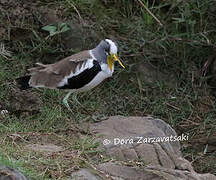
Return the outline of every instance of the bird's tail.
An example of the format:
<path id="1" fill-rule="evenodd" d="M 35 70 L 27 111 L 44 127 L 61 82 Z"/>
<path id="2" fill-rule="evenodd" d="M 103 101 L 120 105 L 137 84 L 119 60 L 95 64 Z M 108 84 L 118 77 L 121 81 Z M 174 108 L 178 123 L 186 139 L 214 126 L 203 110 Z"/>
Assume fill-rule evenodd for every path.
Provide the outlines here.
<path id="1" fill-rule="evenodd" d="M 29 75 L 25 76 L 23 76 L 16 79 L 17 84 L 18 82 L 19 87 L 21 90 L 25 90 L 31 88 L 30 84 L 29 86 L 29 81 L 31 76 Z"/>

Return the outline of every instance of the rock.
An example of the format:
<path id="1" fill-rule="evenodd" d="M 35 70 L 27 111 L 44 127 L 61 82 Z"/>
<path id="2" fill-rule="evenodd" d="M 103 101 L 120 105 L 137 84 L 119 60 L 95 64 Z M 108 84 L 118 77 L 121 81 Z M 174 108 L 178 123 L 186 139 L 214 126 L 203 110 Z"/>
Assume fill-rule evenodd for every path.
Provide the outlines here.
<path id="1" fill-rule="evenodd" d="M 82 169 L 78 171 L 73 173 L 71 177 L 72 180 L 75 180 L 73 179 L 78 180 L 99 180 L 99 178 L 95 175 L 91 173 L 88 169 Z"/>
<path id="2" fill-rule="evenodd" d="M 70 29 L 69 30 L 65 32 L 60 34 L 61 38 L 62 38 L 61 42 L 66 48 L 71 49 L 78 51 L 91 48 L 98 44 L 100 40 L 98 36 L 87 23 L 88 22 L 84 22 L 84 24 L 80 24 L 75 18 L 69 21 L 65 21 L 60 17 L 57 15 L 58 11 L 45 7 L 40 7 L 39 9 L 35 8 L 35 10 L 37 9 L 37 13 L 42 15 L 40 20 L 43 25 L 44 26 L 49 25 L 53 25 L 57 26 L 58 23 L 62 23 L 63 22 L 67 24 L 67 25 Z"/>
<path id="3" fill-rule="evenodd" d="M 184 171 L 176 169 L 164 168 L 160 166 L 154 166 L 152 167 L 150 166 L 144 169 L 155 174 L 157 174 L 164 178 L 162 179 L 175 180 L 216 180 L 216 176 L 213 175 L 208 173 L 204 174 L 199 174 L 194 171 Z"/>
<path id="4" fill-rule="evenodd" d="M 42 152 L 49 152 L 51 153 L 60 152 L 64 150 L 65 149 L 60 146 L 57 146 L 53 144 L 39 145 L 41 144 L 30 144 L 26 146 L 24 146 L 28 149 L 29 149 L 33 151 Z"/>
<path id="5" fill-rule="evenodd" d="M 42 6 L 38 7 L 37 6 L 33 7 L 34 13 L 36 13 L 38 18 L 39 17 L 40 17 L 40 21 L 42 24 L 42 26 L 51 25 L 49 24 L 55 25 L 60 22 L 62 22 L 62 19 L 59 18 L 57 14 L 58 13 L 57 10 L 52 9 L 46 6 Z"/>
<path id="6" fill-rule="evenodd" d="M 150 117 L 132 117 L 126 118 L 119 116 L 114 117 L 110 117 L 109 120 L 103 121 L 99 123 L 92 125 L 92 131 L 98 134 L 103 134 L 103 138 L 98 140 L 102 143 L 106 139 L 110 140 L 110 144 L 103 146 L 107 152 L 107 154 L 112 156 L 120 160 L 134 160 L 138 158 L 143 158 L 148 163 L 152 165 L 161 165 L 168 168 L 173 168 L 176 166 L 175 157 L 181 157 L 180 147 L 180 143 L 177 141 L 173 142 L 153 143 L 146 143 L 140 142 L 149 138 L 164 137 L 177 136 L 174 130 L 167 124 L 163 121 L 159 119 L 154 119 Z M 117 144 L 119 139 L 123 140 L 132 139 L 134 143 L 122 144 Z"/>
<path id="7" fill-rule="evenodd" d="M 176 78 L 174 74 L 166 74 L 160 71 L 159 70 L 158 68 L 154 67 L 151 64 L 147 63 L 143 63 L 141 59 L 140 61 L 141 63 L 140 63 L 136 65 L 135 69 L 138 74 L 138 76 L 142 82 L 149 83 L 154 83 L 158 81 L 163 82 L 168 86 L 172 88 L 173 87 L 175 87 L 177 80 L 176 82 Z"/>
<path id="8" fill-rule="evenodd" d="M 71 21 L 67 23 L 70 28 L 71 29 L 62 34 L 62 41 L 66 48 L 69 48 L 78 51 L 86 49 L 91 49 L 97 45 L 100 41 L 100 39 L 98 35 L 91 29 L 86 26 L 81 25 L 73 21 Z"/>
<path id="9" fill-rule="evenodd" d="M 41 102 L 39 94 L 30 90 L 22 91 L 17 88 L 18 87 L 14 88 L 12 85 L 9 91 L 9 97 L 10 107 L 12 111 L 23 112 L 37 112 L 40 110 L 40 106 Z"/>
<path id="10" fill-rule="evenodd" d="M 109 163 L 100 164 L 98 167 L 99 170 L 111 175 L 113 177 L 118 177 L 124 179 L 133 180 L 131 179 L 154 180 L 161 180 L 163 179 L 159 176 L 153 173 L 147 171 L 143 169 L 138 169 L 134 167 L 130 167 L 122 165 L 116 165 L 118 164 L 107 162 Z"/>
<path id="11" fill-rule="evenodd" d="M 14 169 L 0 164 L 0 180 L 27 180 L 27 178 L 22 174 L 16 170 Z"/>
<path id="12" fill-rule="evenodd" d="M 104 177 L 97 177 L 93 175 L 92 179 L 97 178 L 101 179 L 109 177 L 115 180 L 155 180 L 162 180 L 166 179 L 171 180 L 216 180 L 216 176 L 209 174 L 199 174 L 194 171 L 190 162 L 183 158 L 180 149 L 180 145 L 179 141 L 173 141 L 174 137 L 181 137 L 182 138 L 177 140 L 188 140 L 182 135 L 177 136 L 176 132 L 166 123 L 159 119 L 155 119 L 151 117 L 129 117 L 115 116 L 108 119 L 91 125 L 91 130 L 98 135 L 104 135 L 97 139 L 100 143 L 99 150 L 105 150 L 105 154 L 106 154 L 116 161 L 108 162 L 97 165 L 96 170 Z M 81 172 L 82 177 L 77 177 L 77 180 L 90 179 L 86 174 L 91 173 L 86 168 L 84 174 L 82 168 L 81 170 L 72 174 L 72 178 L 76 174 Z M 131 166 L 126 166 L 129 160 L 135 162 L 144 161 L 144 165 L 135 167 Z M 142 143 L 138 143 L 140 137 L 144 137 Z M 169 139 L 159 139 L 159 137 L 169 137 Z M 158 141 L 154 142 L 153 141 L 154 136 Z"/>

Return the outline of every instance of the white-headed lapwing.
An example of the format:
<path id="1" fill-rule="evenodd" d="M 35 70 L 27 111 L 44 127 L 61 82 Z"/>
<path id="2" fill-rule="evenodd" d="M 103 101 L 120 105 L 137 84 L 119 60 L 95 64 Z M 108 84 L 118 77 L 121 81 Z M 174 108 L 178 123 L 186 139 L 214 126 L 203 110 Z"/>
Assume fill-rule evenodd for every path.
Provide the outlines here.
<path id="1" fill-rule="evenodd" d="M 70 111 L 70 108 L 67 101 L 71 93 L 76 92 L 81 92 L 89 90 L 95 87 L 107 78 L 112 76 L 114 69 L 114 62 L 118 61 L 121 66 L 125 68 L 117 56 L 118 49 L 116 43 L 109 39 L 104 39 L 106 40 L 102 40 L 96 48 L 90 50 L 86 50 L 65 58 L 53 64 L 45 65 L 41 63 L 36 63 L 37 67 L 29 69 L 27 70 L 30 72 L 29 75 L 18 78 L 17 81 L 20 86 L 20 89 L 24 90 L 32 87 L 37 88 L 41 87 L 45 88 L 56 89 L 64 89 L 69 91 L 63 100 L 63 102 Z"/>

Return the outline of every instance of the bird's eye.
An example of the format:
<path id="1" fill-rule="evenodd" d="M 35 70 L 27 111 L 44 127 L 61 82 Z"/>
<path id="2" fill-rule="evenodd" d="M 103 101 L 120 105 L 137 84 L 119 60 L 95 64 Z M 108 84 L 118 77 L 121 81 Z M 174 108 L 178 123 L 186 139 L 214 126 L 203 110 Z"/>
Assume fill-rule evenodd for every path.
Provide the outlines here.
<path id="1" fill-rule="evenodd" d="M 107 50 L 105 50 L 105 54 L 108 55 L 110 55 L 110 52 Z"/>

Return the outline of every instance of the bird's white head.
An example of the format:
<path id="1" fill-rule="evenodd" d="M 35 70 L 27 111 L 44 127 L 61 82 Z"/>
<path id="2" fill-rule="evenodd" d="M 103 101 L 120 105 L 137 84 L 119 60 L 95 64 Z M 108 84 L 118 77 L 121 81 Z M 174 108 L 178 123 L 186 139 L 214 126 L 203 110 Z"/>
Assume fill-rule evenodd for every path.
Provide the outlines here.
<path id="1" fill-rule="evenodd" d="M 120 60 L 117 55 L 118 49 L 116 43 L 109 39 L 105 39 L 105 41 L 109 44 L 108 53 L 106 50 L 107 56 L 107 63 L 111 71 L 112 69 L 112 64 L 116 61 L 118 61 L 120 65 L 124 68 L 125 68 L 121 61 Z"/>
<path id="2" fill-rule="evenodd" d="M 105 40 L 109 45 L 109 53 L 112 54 L 117 54 L 118 50 L 117 46 L 113 41 L 109 39 L 105 39 Z"/>

